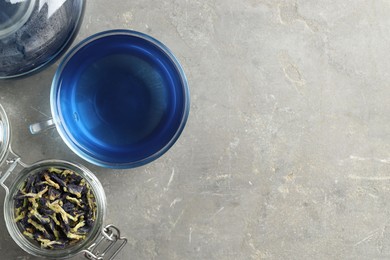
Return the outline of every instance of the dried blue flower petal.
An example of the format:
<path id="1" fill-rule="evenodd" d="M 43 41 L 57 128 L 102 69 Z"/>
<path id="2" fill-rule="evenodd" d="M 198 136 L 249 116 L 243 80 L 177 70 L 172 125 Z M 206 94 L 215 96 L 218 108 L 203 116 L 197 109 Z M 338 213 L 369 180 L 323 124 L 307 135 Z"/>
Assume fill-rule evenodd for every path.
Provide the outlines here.
<path id="1" fill-rule="evenodd" d="M 78 233 L 81 234 L 86 234 L 90 231 L 91 227 L 92 226 L 85 225 L 87 226 L 84 226 L 78 229 Z"/>
<path id="2" fill-rule="evenodd" d="M 30 211 L 31 215 L 40 223 L 42 224 L 46 224 L 50 223 L 50 219 L 49 217 L 45 217 L 40 214 L 36 209 L 34 209 Z"/>
<path id="3" fill-rule="evenodd" d="M 52 234 L 53 234 L 56 239 L 59 239 L 58 232 L 56 229 L 56 225 L 54 221 L 52 220 L 54 219 L 48 218 L 50 219 L 49 223 L 45 225 L 45 228 Z"/>
<path id="4" fill-rule="evenodd" d="M 54 249 L 63 249 L 67 246 L 67 242 L 64 240 L 56 240 L 57 243 L 55 244 L 53 244 L 50 246 Z"/>
<path id="5" fill-rule="evenodd" d="M 37 193 L 38 191 L 36 186 L 34 185 L 32 186 L 31 187 L 29 192 L 32 193 Z"/>
<path id="6" fill-rule="evenodd" d="M 55 174 L 52 173 L 48 176 L 50 176 L 50 178 L 61 186 L 64 187 L 68 186 L 67 185 L 62 179 Z"/>
<path id="7" fill-rule="evenodd" d="M 32 188 L 36 177 L 33 175 L 31 175 L 27 178 L 25 186 L 23 190 L 27 193 L 31 191 L 31 186 Z"/>
<path id="8" fill-rule="evenodd" d="M 19 224 L 22 228 L 24 230 L 29 229 L 27 228 L 31 227 L 31 224 L 28 223 L 28 219 L 29 219 L 26 213 L 25 216 L 25 217 L 19 221 Z"/>
<path id="9" fill-rule="evenodd" d="M 79 185 L 83 186 L 82 183 L 79 183 L 83 180 L 84 180 L 81 176 L 74 174 L 70 177 L 72 178 L 69 178 L 69 183 L 74 184 L 81 184 Z"/>
<path id="10" fill-rule="evenodd" d="M 75 207 L 75 205 L 70 202 L 66 202 L 65 204 L 64 202 L 63 208 L 65 211 L 66 212 L 70 214 L 70 213 L 74 211 Z"/>
<path id="11" fill-rule="evenodd" d="M 48 192 L 49 196 L 49 200 L 53 201 L 57 199 L 61 196 L 61 191 L 58 190 L 52 187 L 50 187 Z"/>
<path id="12" fill-rule="evenodd" d="M 38 210 L 40 213 L 41 214 L 47 216 L 49 216 L 53 214 L 54 212 L 54 211 L 46 207 L 47 206 L 42 206 L 43 204 L 38 204 L 41 206 L 38 209 Z M 44 204 L 45 205 L 46 205 L 46 203 Z"/>
<path id="13" fill-rule="evenodd" d="M 73 194 L 77 196 L 77 198 L 81 198 L 81 193 L 83 190 L 83 186 L 79 186 L 74 184 L 70 184 L 67 186 L 69 193 Z"/>
<path id="14" fill-rule="evenodd" d="M 25 192 L 21 190 L 19 190 L 14 197 L 15 203 L 15 207 L 18 208 L 22 206 L 24 201 L 24 196 Z"/>
<path id="15" fill-rule="evenodd" d="M 92 220 L 89 216 L 86 220 L 88 226 L 93 226 L 94 222 L 94 220 Z"/>
<path id="16" fill-rule="evenodd" d="M 58 218 L 61 224 L 60 225 L 60 226 L 62 230 L 66 235 L 69 231 L 70 233 L 71 226 L 70 228 L 69 222 L 65 221 L 62 216 L 61 214 Z"/>
<path id="17" fill-rule="evenodd" d="M 67 219 L 72 219 L 73 221 L 77 221 L 77 218 L 75 218 L 69 214 L 62 208 L 61 203 L 62 205 L 61 201 L 57 200 L 51 203 L 47 203 L 47 206 L 55 212 L 60 214 L 65 223 L 67 223 L 70 221 Z"/>
<path id="18" fill-rule="evenodd" d="M 28 219 L 28 223 L 30 223 L 33 227 L 34 225 L 35 229 L 40 230 L 38 231 L 44 232 L 45 230 L 45 228 L 40 224 L 39 224 L 33 220 L 32 219 Z"/>

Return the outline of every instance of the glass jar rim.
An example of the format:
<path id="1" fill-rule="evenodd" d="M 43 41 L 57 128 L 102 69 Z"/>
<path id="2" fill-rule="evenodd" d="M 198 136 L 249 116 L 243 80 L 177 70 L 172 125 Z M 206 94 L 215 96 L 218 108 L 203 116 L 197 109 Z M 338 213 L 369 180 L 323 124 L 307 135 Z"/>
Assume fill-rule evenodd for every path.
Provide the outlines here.
<path id="1" fill-rule="evenodd" d="M 9 151 L 9 149 L 11 134 L 10 124 L 6 113 L 2 105 L 0 103 L 0 164 L 1 166 L 4 162 Z"/>
<path id="2" fill-rule="evenodd" d="M 23 2 L 22 4 L 22 8 L 17 11 L 17 18 L 18 20 L 3 29 L 0 29 L 0 39 L 5 38 L 16 31 L 24 25 L 31 15 L 33 11 L 33 10 L 36 0 L 31 0 L 28 2 Z M 11 20 L 12 22 L 12 17 Z"/>

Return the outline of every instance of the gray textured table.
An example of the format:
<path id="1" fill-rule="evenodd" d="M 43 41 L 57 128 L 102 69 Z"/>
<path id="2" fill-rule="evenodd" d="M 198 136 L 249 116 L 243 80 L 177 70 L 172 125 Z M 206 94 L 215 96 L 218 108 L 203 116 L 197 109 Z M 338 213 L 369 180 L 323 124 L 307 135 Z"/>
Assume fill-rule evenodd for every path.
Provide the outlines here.
<path id="1" fill-rule="evenodd" d="M 55 130 L 36 136 L 30 136 L 27 127 L 31 123 L 46 119 L 50 113 L 49 98 L 51 80 L 58 63 L 27 79 L 0 82 L 0 103 L 5 107 L 13 128 L 12 147 L 25 161 L 30 163 L 47 158 L 58 158 L 80 162 L 92 170 L 103 183 L 108 199 L 108 223 L 117 224 L 130 241 L 117 259 L 382 259 L 390 257 L 389 201 L 390 197 L 390 36 L 390 5 L 388 1 L 337 0 L 315 1 L 250 0 L 134 1 L 120 0 L 110 1 L 96 0 L 88 2 L 85 18 L 76 42 L 105 29 L 128 28 L 147 33 L 159 39 L 172 49 L 184 66 L 190 84 L 192 105 L 188 124 L 179 141 L 166 155 L 147 166 L 129 170 L 108 170 L 93 166 L 78 158 L 66 147 Z M 2 213 L 0 219 L 0 259 L 36 259 L 23 252 L 8 236 Z"/>

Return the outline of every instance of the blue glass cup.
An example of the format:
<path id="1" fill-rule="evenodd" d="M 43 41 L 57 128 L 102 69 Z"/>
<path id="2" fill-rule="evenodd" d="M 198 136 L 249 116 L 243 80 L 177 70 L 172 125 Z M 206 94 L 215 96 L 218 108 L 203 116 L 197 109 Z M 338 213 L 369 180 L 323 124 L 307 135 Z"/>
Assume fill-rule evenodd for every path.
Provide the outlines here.
<path id="1" fill-rule="evenodd" d="M 96 165 L 111 168 L 130 168 L 140 166 L 155 160 L 171 148 L 180 135 L 184 128 L 189 114 L 189 90 L 187 80 L 183 70 L 177 59 L 167 47 L 156 39 L 142 33 L 128 30 L 113 30 L 99 33 L 87 38 L 76 46 L 67 54 L 57 70 L 52 83 L 50 100 L 52 116 L 51 120 L 31 125 L 30 129 L 32 133 L 37 133 L 51 126 L 55 126 L 60 135 L 71 150 L 84 159 Z"/>

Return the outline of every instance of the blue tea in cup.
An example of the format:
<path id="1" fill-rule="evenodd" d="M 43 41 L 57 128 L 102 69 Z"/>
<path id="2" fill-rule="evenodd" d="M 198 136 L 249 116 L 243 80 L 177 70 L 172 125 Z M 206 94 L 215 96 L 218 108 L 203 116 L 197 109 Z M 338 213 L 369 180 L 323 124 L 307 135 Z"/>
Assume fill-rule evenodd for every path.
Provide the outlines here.
<path id="1" fill-rule="evenodd" d="M 185 125 L 189 112 L 189 91 L 187 81 L 182 68 L 170 50 L 160 42 L 149 36 L 138 32 L 126 30 L 114 30 L 96 34 L 83 41 L 70 51 L 60 65 L 53 80 L 50 99 L 53 120 L 46 124 L 54 123 L 59 133 L 68 146 L 79 156 L 92 163 L 100 166 L 112 168 L 131 168 L 145 164 L 159 157 L 169 149 L 179 137 Z M 31 125 L 32 132 L 37 132 L 42 128 L 42 124 Z"/>

